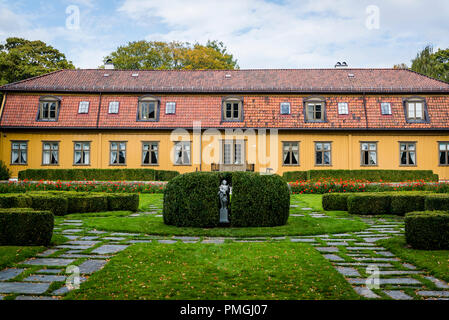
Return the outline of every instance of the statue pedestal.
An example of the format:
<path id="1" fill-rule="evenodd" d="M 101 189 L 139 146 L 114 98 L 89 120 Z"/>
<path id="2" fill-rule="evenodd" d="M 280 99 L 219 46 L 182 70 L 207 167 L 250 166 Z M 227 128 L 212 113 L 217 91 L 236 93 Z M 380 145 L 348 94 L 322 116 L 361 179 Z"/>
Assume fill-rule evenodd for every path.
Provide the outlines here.
<path id="1" fill-rule="evenodd" d="M 223 224 L 227 224 L 229 223 L 228 214 L 228 209 L 226 208 L 220 208 L 220 223 Z"/>

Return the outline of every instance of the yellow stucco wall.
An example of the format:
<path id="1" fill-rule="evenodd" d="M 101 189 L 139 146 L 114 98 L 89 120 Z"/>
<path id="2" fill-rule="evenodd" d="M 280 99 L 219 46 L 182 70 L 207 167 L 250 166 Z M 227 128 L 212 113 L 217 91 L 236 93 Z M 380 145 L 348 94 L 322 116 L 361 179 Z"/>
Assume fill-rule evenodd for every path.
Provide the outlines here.
<path id="1" fill-rule="evenodd" d="M 172 160 L 174 141 L 184 140 L 168 131 L 87 131 L 55 131 L 39 131 L 6 131 L 1 133 L 0 144 L 0 158 L 10 167 L 13 177 L 17 177 L 19 171 L 29 168 L 127 168 L 139 168 L 148 167 L 163 170 L 174 170 L 184 173 L 198 170 L 211 171 L 210 162 L 218 163 L 219 146 L 219 140 L 225 137 L 213 133 L 209 136 L 202 135 L 201 149 L 203 155 L 202 164 L 199 163 L 200 153 L 199 135 L 193 135 L 191 131 L 185 139 L 192 141 L 191 165 L 174 165 Z M 449 134 L 433 132 L 408 133 L 404 132 L 374 132 L 370 133 L 344 132 L 279 131 L 278 135 L 267 136 L 236 136 L 237 139 L 244 139 L 246 147 L 246 160 L 250 163 L 255 163 L 255 170 L 265 172 L 267 168 L 273 168 L 275 172 L 281 174 L 286 171 L 291 171 L 317 169 L 405 169 L 432 170 L 439 175 L 441 179 L 449 179 L 449 167 L 438 165 L 438 141 L 449 141 Z M 282 166 L 282 141 L 298 141 L 300 145 L 300 166 Z M 378 152 L 378 165 L 374 167 L 361 167 L 360 162 L 360 143 L 363 141 L 377 142 Z M 42 166 L 42 141 L 59 141 L 60 151 L 60 161 L 58 166 Z M 332 141 L 332 166 L 315 166 L 314 143 L 317 141 Z M 110 141 L 127 141 L 127 147 L 126 166 L 109 166 L 109 153 Z M 416 142 L 417 154 L 417 166 L 399 166 L 399 141 Z M 159 141 L 159 164 L 155 166 L 145 166 L 141 165 L 142 149 L 142 141 Z M 74 166 L 74 141 L 91 141 L 91 166 Z M 11 159 L 11 142 L 17 140 L 28 141 L 28 165 L 10 165 Z M 266 155 L 271 159 L 264 159 L 261 155 L 263 150 L 262 145 L 266 142 Z M 210 161 L 206 160 L 209 153 L 216 157 Z M 209 144 L 215 146 L 215 152 L 211 153 Z M 270 147 L 274 148 L 270 156 Z"/>

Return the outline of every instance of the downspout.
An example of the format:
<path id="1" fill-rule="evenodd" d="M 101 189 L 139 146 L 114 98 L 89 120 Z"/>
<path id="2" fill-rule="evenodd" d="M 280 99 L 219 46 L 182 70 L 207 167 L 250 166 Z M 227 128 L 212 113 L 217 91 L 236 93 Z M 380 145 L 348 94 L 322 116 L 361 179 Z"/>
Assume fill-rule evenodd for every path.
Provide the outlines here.
<path id="1" fill-rule="evenodd" d="M 7 97 L 7 93 L 4 93 L 3 100 L 2 98 L 2 103 L 0 109 L 0 122 L 1 124 L 1 120 L 2 120 L 4 107 L 6 103 Z"/>
<path id="2" fill-rule="evenodd" d="M 363 92 L 363 104 L 365 115 L 366 129 L 368 129 L 369 128 L 367 114 L 366 98 L 366 94 L 367 93 Z"/>

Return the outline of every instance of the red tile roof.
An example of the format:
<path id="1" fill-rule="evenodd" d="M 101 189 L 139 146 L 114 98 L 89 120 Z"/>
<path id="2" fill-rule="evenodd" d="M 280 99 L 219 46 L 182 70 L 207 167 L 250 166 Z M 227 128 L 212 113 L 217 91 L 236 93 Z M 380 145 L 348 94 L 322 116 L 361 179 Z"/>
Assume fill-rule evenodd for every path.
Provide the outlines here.
<path id="1" fill-rule="evenodd" d="M 59 118 L 57 122 L 48 122 L 36 121 L 40 94 L 9 92 L 7 98 L 0 124 L 1 128 L 64 128 L 103 129 L 156 129 L 193 128 L 193 121 L 201 121 L 202 128 L 261 128 L 334 130 L 364 130 L 368 129 L 391 130 L 449 129 L 449 96 L 440 94 L 427 94 L 422 96 L 426 97 L 429 119 L 427 123 L 406 123 L 402 98 L 412 95 L 390 94 L 366 94 L 366 112 L 364 106 L 364 97 L 360 94 L 345 94 L 325 95 L 326 103 L 326 122 L 314 123 L 304 122 L 303 99 L 311 95 L 287 94 L 259 94 L 243 95 L 243 107 L 244 119 L 240 122 L 223 122 L 221 114 L 223 94 L 166 94 L 158 95 L 161 103 L 159 121 L 137 121 L 138 94 L 102 94 L 99 114 L 100 94 L 62 94 Z M 90 101 L 89 114 L 78 114 L 79 101 Z M 280 115 L 280 102 L 291 102 L 291 113 L 287 115 Z M 110 101 L 120 101 L 119 114 L 108 114 Z M 348 102 L 349 115 L 338 115 L 338 102 Z M 392 115 L 381 115 L 380 102 L 390 102 Z M 165 102 L 176 102 L 176 114 L 165 114 Z"/>
<path id="2" fill-rule="evenodd" d="M 200 71 L 130 70 L 61 70 L 41 76 L 6 85 L 0 87 L 0 91 L 96 92 L 133 93 L 270 93 L 308 93 L 312 92 L 331 93 L 357 93 L 362 92 L 393 93 L 449 92 L 449 84 L 408 70 L 400 69 L 345 69 L 271 69 L 249 70 L 204 70 Z"/>

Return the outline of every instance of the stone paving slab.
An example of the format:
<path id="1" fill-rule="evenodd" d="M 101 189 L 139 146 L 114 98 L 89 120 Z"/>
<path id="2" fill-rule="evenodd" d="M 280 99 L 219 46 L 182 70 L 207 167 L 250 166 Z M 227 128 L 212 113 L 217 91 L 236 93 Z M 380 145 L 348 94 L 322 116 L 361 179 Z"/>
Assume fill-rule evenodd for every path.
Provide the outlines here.
<path id="1" fill-rule="evenodd" d="M 102 246 L 97 248 L 92 251 L 92 253 L 101 254 L 105 254 L 116 253 L 121 251 L 127 248 L 130 245 L 104 245 Z"/>
<path id="2" fill-rule="evenodd" d="M 293 242 L 314 242 L 317 240 L 313 239 L 295 239 L 291 238 L 290 241 Z"/>
<path id="3" fill-rule="evenodd" d="M 1 282 L 0 285 L 0 293 L 10 293 L 33 294 L 41 294 L 47 291 L 50 285 L 50 283 L 40 283 L 20 282 Z"/>
<path id="4" fill-rule="evenodd" d="M 62 269 L 42 269 L 35 272 L 38 273 L 42 273 L 57 274 L 62 272 Z"/>
<path id="5" fill-rule="evenodd" d="M 102 239 L 102 240 L 117 241 L 123 241 L 127 239 L 123 237 L 105 237 L 103 238 Z"/>
<path id="6" fill-rule="evenodd" d="M 36 265 L 55 266 L 66 266 L 74 262 L 76 260 L 74 259 L 70 259 L 50 258 L 39 258 L 35 259 L 30 259 L 20 264 L 32 265 Z"/>
<path id="7" fill-rule="evenodd" d="M 390 238 L 388 237 L 374 237 L 372 238 L 363 238 L 363 240 L 369 243 L 373 243 L 378 241 L 381 240 Z"/>
<path id="8" fill-rule="evenodd" d="M 63 258 L 76 259 L 82 258 L 99 259 L 108 259 L 112 257 L 113 256 L 107 255 L 99 255 L 93 254 L 95 255 L 89 254 L 63 254 L 59 257 Z"/>
<path id="9" fill-rule="evenodd" d="M 327 242 L 326 240 L 326 244 L 329 246 L 348 246 L 350 245 L 346 242 Z"/>
<path id="10" fill-rule="evenodd" d="M 82 229 L 65 229 L 67 230 L 63 230 L 62 233 L 76 233 L 81 232 L 84 230 Z"/>
<path id="11" fill-rule="evenodd" d="M 354 259 L 358 261 L 375 261 L 384 262 L 395 261 L 399 261 L 399 259 L 397 258 L 382 258 L 366 257 L 368 258 L 363 257 L 359 258 L 355 257 Z"/>
<path id="12" fill-rule="evenodd" d="M 351 251 L 368 250 L 386 250 L 382 247 L 368 247 L 370 248 L 364 247 L 353 247 L 349 246 L 347 247 L 346 248 L 346 249 Z"/>
<path id="13" fill-rule="evenodd" d="M 31 275 L 23 280 L 23 281 L 32 282 L 57 282 L 64 281 L 66 280 L 66 276 L 54 275 Z"/>
<path id="14" fill-rule="evenodd" d="M 105 231 L 90 230 L 87 232 L 90 234 L 98 234 L 96 235 L 100 234 L 104 234 L 108 232 Z"/>
<path id="15" fill-rule="evenodd" d="M 335 263 L 336 265 L 343 266 L 355 266 L 372 267 L 387 268 L 391 268 L 394 266 L 388 263 L 366 263 L 348 262 L 344 262 L 342 263 Z"/>
<path id="16" fill-rule="evenodd" d="M 75 240 L 80 238 L 80 236 L 66 235 L 65 233 L 63 236 L 68 239 L 71 240 Z"/>
<path id="17" fill-rule="evenodd" d="M 45 257 L 46 257 L 55 253 L 60 250 L 56 249 L 49 249 L 39 254 L 38 255 L 38 256 Z"/>
<path id="18" fill-rule="evenodd" d="M 127 242 L 133 244 L 138 243 L 150 243 L 153 241 L 151 240 L 130 240 Z"/>
<path id="19" fill-rule="evenodd" d="M 179 241 L 175 240 L 158 240 L 159 243 L 164 244 L 173 244 Z"/>
<path id="20" fill-rule="evenodd" d="M 321 252 L 337 252 L 340 250 L 336 247 L 316 247 L 315 249 Z"/>
<path id="21" fill-rule="evenodd" d="M 423 291 L 418 291 L 417 294 L 421 296 L 425 296 L 442 297 L 449 297 L 449 291 L 439 291 L 425 290 L 421 290 Z"/>
<path id="22" fill-rule="evenodd" d="M 373 292 L 373 291 L 366 287 L 354 287 L 355 292 L 360 295 L 366 298 L 380 298 L 380 296 L 379 296 Z"/>
<path id="23" fill-rule="evenodd" d="M 382 285 L 390 284 L 405 285 L 421 285 L 423 284 L 419 281 L 415 279 L 411 278 L 396 278 L 382 279 L 383 278 L 379 279 L 379 284 Z M 347 280 L 349 282 L 353 284 L 364 284 L 366 283 L 366 279 L 358 278 L 352 278 Z"/>
<path id="24" fill-rule="evenodd" d="M 89 241 L 98 239 L 98 237 L 96 236 L 87 236 L 79 238 L 80 240 L 85 241 Z"/>
<path id="25" fill-rule="evenodd" d="M 333 254 L 327 254 L 323 255 L 325 258 L 331 261 L 344 261 L 344 259 L 337 255 Z"/>
<path id="26" fill-rule="evenodd" d="M 57 298 L 46 296 L 28 296 L 20 295 L 15 298 L 15 300 L 36 300 L 40 301 L 51 300 L 58 300 Z"/>
<path id="27" fill-rule="evenodd" d="M 424 277 L 428 280 L 429 280 L 434 283 L 436 287 L 443 289 L 449 289 L 449 285 L 441 280 L 438 279 L 434 277 L 430 276 L 428 276 Z"/>
<path id="28" fill-rule="evenodd" d="M 401 264 L 404 265 L 402 266 L 408 269 L 413 270 L 417 269 L 414 265 L 406 263 Z"/>
<path id="29" fill-rule="evenodd" d="M 19 268 L 12 268 L 1 271 L 0 272 L 0 281 L 4 281 L 12 279 L 16 277 L 21 274 L 24 270 L 25 269 Z"/>
<path id="30" fill-rule="evenodd" d="M 108 261 L 102 260 L 87 260 L 80 265 L 79 268 L 81 274 L 91 274 L 101 269 L 107 262 Z"/>
<path id="31" fill-rule="evenodd" d="M 67 242 L 67 244 L 72 245 L 92 246 L 96 245 L 96 244 L 100 243 L 100 241 L 88 240 L 74 240 L 76 241 L 71 241 Z"/>
<path id="32" fill-rule="evenodd" d="M 348 267 L 336 267 L 337 271 L 343 275 L 343 276 L 352 277 L 359 277 L 360 275 L 358 271 L 354 268 Z"/>
<path id="33" fill-rule="evenodd" d="M 210 244 L 222 244 L 226 241 L 223 239 L 205 239 L 201 242 L 203 243 Z"/>
<path id="34" fill-rule="evenodd" d="M 422 273 L 421 271 L 405 270 L 380 270 L 379 273 L 379 275 L 405 275 L 414 274 L 418 274 Z"/>
<path id="35" fill-rule="evenodd" d="M 402 291 L 396 290 L 384 290 L 383 292 L 390 297 L 395 300 L 413 300 L 413 298 Z"/>
<path id="36" fill-rule="evenodd" d="M 127 233 L 119 232 L 115 232 L 110 234 L 112 236 L 123 236 L 132 237 L 139 236 L 142 234 L 136 233 Z"/>
<path id="37" fill-rule="evenodd" d="M 93 245 L 59 245 L 55 247 L 57 248 L 64 249 L 81 250 L 85 250 L 93 247 Z"/>

